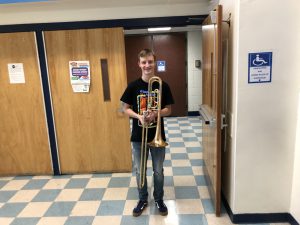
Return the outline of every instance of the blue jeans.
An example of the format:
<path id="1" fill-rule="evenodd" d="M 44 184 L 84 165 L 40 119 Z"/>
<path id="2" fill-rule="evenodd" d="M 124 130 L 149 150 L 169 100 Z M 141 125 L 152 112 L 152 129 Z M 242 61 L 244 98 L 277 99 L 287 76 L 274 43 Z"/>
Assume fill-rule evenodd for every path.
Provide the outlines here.
<path id="1" fill-rule="evenodd" d="M 162 200 L 163 200 L 164 192 L 163 185 L 164 187 L 164 181 L 163 164 L 165 157 L 165 147 L 150 147 L 148 146 L 146 155 L 148 160 L 149 151 L 150 151 L 152 159 L 152 163 L 154 180 L 154 189 L 153 196 L 155 201 Z M 134 159 L 134 167 L 136 171 L 136 176 L 137 184 L 139 184 L 140 176 L 141 153 L 141 142 L 132 142 L 132 146 Z M 142 200 L 147 201 L 148 199 L 147 178 L 146 176 L 144 186 L 140 189 L 138 186 L 139 195 L 139 199 Z"/>

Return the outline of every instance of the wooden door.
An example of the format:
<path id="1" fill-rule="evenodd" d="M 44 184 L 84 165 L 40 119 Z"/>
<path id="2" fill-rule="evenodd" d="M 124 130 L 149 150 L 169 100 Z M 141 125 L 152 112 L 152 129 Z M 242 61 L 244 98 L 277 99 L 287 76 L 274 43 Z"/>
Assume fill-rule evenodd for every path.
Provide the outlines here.
<path id="1" fill-rule="evenodd" d="M 53 107 L 60 164 L 61 173 L 119 172 L 127 172 L 131 171 L 131 159 L 130 136 L 129 119 L 120 112 L 120 98 L 127 84 L 126 78 L 125 55 L 123 29 L 119 28 L 111 29 L 97 29 L 50 31 L 45 32 L 45 41 Z M 91 74 L 91 84 L 89 93 L 74 93 L 71 86 L 69 68 L 69 61 L 85 61 L 89 61 Z M 101 62 L 106 59 L 107 61 L 107 69 L 101 67 Z"/>
<path id="2" fill-rule="evenodd" d="M 52 170 L 49 144 L 47 131 L 46 120 L 39 67 L 38 62 L 35 35 L 33 32 L 25 32 L 21 33 L 0 34 L 0 119 L 0 175 L 14 175 L 37 174 L 52 174 Z M 18 79 L 10 80 L 8 67 L 11 67 L 12 73 L 18 67 L 10 64 L 22 63 L 25 83 L 15 83 Z"/>
<path id="3" fill-rule="evenodd" d="M 202 31 L 203 37 L 203 94 L 203 104 L 200 109 L 200 113 L 204 120 L 202 145 L 203 143 L 203 151 L 204 169 L 205 175 L 209 189 L 210 195 L 214 205 L 216 215 L 219 216 L 221 209 L 221 139 L 222 127 L 221 123 L 222 117 L 222 45 L 222 7 L 219 5 L 215 12 L 216 18 L 215 23 L 209 15 L 203 23 Z"/>
<path id="4" fill-rule="evenodd" d="M 127 79 L 128 83 L 129 83 L 135 80 L 140 77 L 141 77 L 141 70 L 139 66 L 138 65 L 138 55 L 141 50 L 146 48 L 151 49 L 152 49 L 152 37 L 149 35 L 140 35 L 138 36 L 126 36 L 125 39 L 126 62 L 127 75 Z"/>
<path id="5" fill-rule="evenodd" d="M 166 72 L 158 72 L 156 69 L 156 74 L 169 84 L 175 101 L 175 103 L 172 107 L 172 116 L 187 116 L 187 93 L 186 86 L 187 88 L 186 73 L 186 33 L 171 33 L 169 34 L 160 34 L 132 36 L 128 36 L 125 38 L 126 42 L 126 59 L 128 75 L 128 81 L 131 81 L 141 76 L 141 71 L 137 64 L 137 56 L 140 51 L 145 48 L 151 49 L 155 52 L 157 60 L 166 61 Z"/>
<path id="6" fill-rule="evenodd" d="M 166 67 L 166 72 L 156 72 L 160 77 L 168 83 L 171 89 L 175 102 L 172 106 L 172 116 L 187 116 L 187 85 L 186 70 L 187 72 L 186 64 L 187 60 L 186 51 L 186 33 L 173 33 L 169 34 L 162 34 L 153 36 L 153 49 L 157 56 L 157 61 L 165 61 Z"/>

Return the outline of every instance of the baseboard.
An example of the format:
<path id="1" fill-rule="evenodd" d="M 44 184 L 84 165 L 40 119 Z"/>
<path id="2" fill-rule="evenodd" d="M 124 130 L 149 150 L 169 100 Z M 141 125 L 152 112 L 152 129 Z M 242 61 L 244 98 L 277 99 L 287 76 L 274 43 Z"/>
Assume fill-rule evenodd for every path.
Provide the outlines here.
<path id="1" fill-rule="evenodd" d="M 198 111 L 188 111 L 188 116 L 199 116 L 200 115 Z"/>
<path id="2" fill-rule="evenodd" d="M 233 214 L 231 209 L 222 192 L 222 201 L 227 212 L 232 222 L 232 223 L 237 224 L 260 223 L 284 223 L 288 222 L 292 225 L 300 225 L 290 213 L 255 213 L 237 214 Z"/>
<path id="3" fill-rule="evenodd" d="M 288 216 L 288 222 L 292 225 L 299 225 L 299 222 L 297 221 L 296 220 L 290 213 Z"/>

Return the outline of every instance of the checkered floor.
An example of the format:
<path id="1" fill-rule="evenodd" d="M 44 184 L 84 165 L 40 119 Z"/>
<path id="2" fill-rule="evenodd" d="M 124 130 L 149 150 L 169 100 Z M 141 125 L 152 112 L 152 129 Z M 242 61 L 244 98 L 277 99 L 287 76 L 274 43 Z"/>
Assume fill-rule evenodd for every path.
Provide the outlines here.
<path id="1" fill-rule="evenodd" d="M 138 200 L 135 178 L 134 174 L 128 173 L 98 174 L 91 174 L 60 176 L 54 176 L 6 177 L 0 178 L 0 225 L 120 225 L 147 225 L 160 225 L 164 224 L 173 225 L 231 225 L 230 219 L 227 214 L 223 213 L 222 217 L 216 218 L 213 213 L 213 208 L 203 174 L 202 168 L 203 164 L 201 142 L 202 138 L 202 125 L 199 117 L 165 118 L 167 136 L 169 145 L 166 152 L 165 169 L 165 202 L 169 210 L 169 215 L 165 217 L 160 216 L 155 208 L 153 198 L 149 199 L 149 206 L 139 218 L 132 217 L 132 210 Z M 149 187 L 149 194 L 152 193 L 151 161 L 149 157 L 147 175 Z"/>

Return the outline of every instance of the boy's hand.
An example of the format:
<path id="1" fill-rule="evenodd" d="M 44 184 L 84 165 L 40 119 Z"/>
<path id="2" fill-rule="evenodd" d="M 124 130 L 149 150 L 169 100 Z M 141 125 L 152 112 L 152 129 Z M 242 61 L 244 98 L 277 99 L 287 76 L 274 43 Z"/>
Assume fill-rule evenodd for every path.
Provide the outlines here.
<path id="1" fill-rule="evenodd" d="M 145 117 L 145 122 L 149 123 L 147 124 L 154 122 L 155 122 L 157 115 L 157 111 L 149 111 L 151 110 L 147 111 L 147 113 Z"/>

